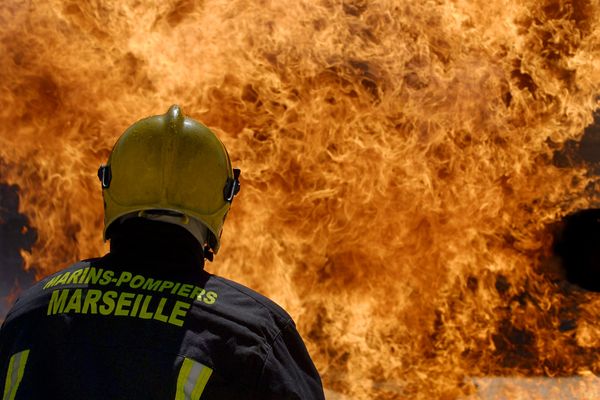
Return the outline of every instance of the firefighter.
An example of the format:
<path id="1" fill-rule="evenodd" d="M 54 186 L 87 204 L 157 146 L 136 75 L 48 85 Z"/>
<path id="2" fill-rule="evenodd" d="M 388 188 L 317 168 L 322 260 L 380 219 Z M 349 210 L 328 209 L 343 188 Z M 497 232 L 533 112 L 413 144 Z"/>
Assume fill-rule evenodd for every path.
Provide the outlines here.
<path id="1" fill-rule="evenodd" d="M 272 301 L 241 285 L 204 271 L 204 262 L 219 251 L 222 227 L 234 197 L 240 189 L 239 170 L 233 169 L 225 147 L 211 130 L 183 114 L 175 104 L 165 114 L 140 120 L 127 129 L 115 144 L 107 163 L 99 169 L 104 202 L 104 239 L 110 241 L 110 252 L 102 258 L 84 260 L 42 280 L 22 294 L 7 317 L 0 331 L 0 394 L 3 400 L 40 399 L 83 400 L 87 399 L 240 400 L 324 399 L 320 377 L 290 316 Z"/>

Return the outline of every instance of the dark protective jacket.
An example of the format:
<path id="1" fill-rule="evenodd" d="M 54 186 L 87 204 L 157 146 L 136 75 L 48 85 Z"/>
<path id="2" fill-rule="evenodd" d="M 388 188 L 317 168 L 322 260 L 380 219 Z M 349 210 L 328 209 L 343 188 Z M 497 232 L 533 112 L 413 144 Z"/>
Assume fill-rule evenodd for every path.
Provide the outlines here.
<path id="1" fill-rule="evenodd" d="M 320 378 L 290 316 L 273 302 L 241 285 L 205 272 L 202 267 L 203 256 L 189 251 L 189 238 L 178 231 L 167 239 L 155 240 L 142 237 L 132 241 L 123 240 L 102 258 L 85 260 L 44 279 L 22 294 L 7 317 L 0 331 L 0 394 L 2 400 L 62 399 L 66 400 L 103 399 L 219 400 L 234 399 L 278 400 L 293 399 L 324 399 Z"/>

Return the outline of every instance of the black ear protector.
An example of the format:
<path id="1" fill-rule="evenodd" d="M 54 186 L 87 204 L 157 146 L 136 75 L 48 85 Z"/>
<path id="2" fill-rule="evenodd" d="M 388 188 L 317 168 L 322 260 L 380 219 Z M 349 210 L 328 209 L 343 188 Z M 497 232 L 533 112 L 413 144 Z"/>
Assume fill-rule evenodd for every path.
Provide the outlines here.
<path id="1" fill-rule="evenodd" d="M 109 165 L 101 165 L 98 170 L 98 177 L 102 185 L 102 188 L 104 189 L 109 188 L 112 177 L 111 169 Z"/>
<path id="2" fill-rule="evenodd" d="M 240 186 L 239 177 L 241 173 L 241 169 L 233 169 L 234 178 L 228 178 L 223 191 L 225 201 L 231 203 L 234 197 L 238 194 L 240 190 Z"/>
<path id="3" fill-rule="evenodd" d="M 241 169 L 233 169 L 234 174 L 234 178 L 228 178 L 223 191 L 225 201 L 232 203 L 234 196 L 238 194 L 240 190 L 240 186 L 239 177 L 241 173 Z M 110 187 L 110 183 L 112 178 L 111 170 L 110 166 L 106 165 L 101 165 L 98 170 L 98 177 L 104 189 Z"/>

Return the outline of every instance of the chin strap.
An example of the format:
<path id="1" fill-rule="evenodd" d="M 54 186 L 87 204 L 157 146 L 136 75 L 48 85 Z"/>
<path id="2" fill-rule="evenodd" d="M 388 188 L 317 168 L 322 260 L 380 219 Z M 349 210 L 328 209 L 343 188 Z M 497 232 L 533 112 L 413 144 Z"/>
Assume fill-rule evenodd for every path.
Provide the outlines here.
<path id="1" fill-rule="evenodd" d="M 204 258 L 211 262 L 212 262 L 214 257 L 214 253 L 212 251 L 209 247 L 210 246 L 205 246 L 203 249 L 204 254 Z"/>

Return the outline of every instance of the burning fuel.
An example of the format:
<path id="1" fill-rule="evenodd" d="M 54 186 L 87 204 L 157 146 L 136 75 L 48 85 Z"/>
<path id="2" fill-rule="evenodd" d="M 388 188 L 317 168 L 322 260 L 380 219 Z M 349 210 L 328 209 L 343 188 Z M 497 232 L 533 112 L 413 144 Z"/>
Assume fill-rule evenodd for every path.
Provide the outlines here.
<path id="1" fill-rule="evenodd" d="M 26 269 L 42 277 L 75 260 L 102 254 L 100 190 L 94 174 L 120 133 L 136 119 L 161 112 L 174 102 L 216 131 L 228 147 L 236 167 L 242 168 L 243 189 L 226 223 L 222 251 L 208 269 L 262 291 L 286 307 L 296 319 L 328 390 L 353 399 L 462 398 L 493 395 L 493 388 L 514 376 L 517 388 L 546 387 L 546 377 L 561 377 L 571 395 L 586 398 L 600 369 L 600 297 L 554 277 L 553 236 L 548 227 L 570 213 L 598 205 L 595 179 L 586 162 L 558 165 L 555 154 L 580 138 L 600 103 L 600 6 L 596 0 L 496 1 L 210 1 L 5 1 L 0 4 L 0 182 L 19 186 L 20 208 L 39 236 L 31 249 L 22 249 Z"/>

